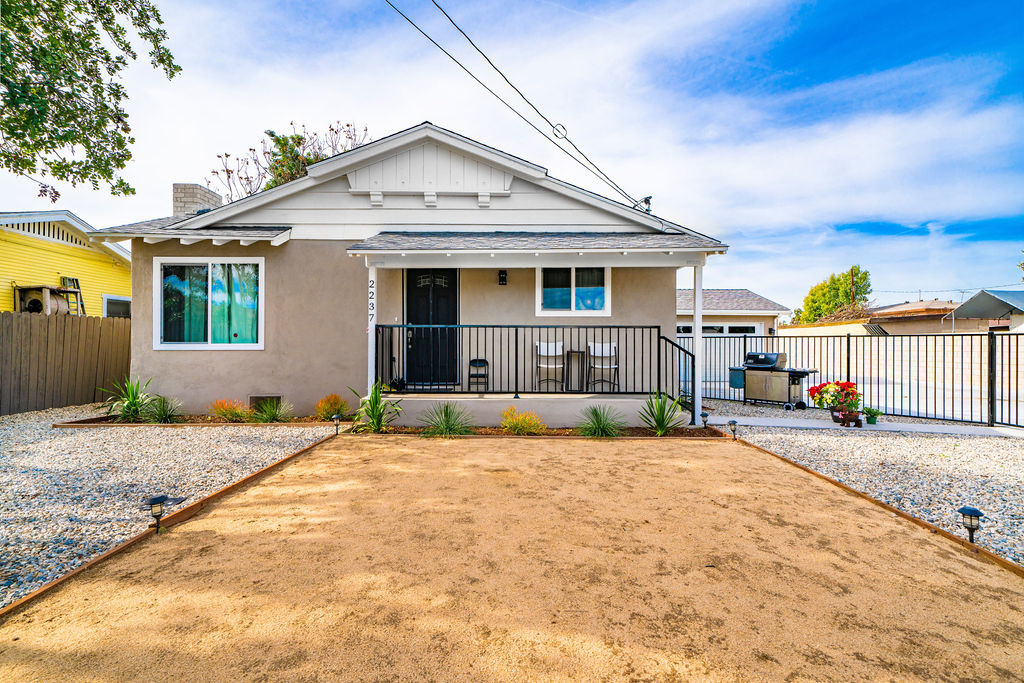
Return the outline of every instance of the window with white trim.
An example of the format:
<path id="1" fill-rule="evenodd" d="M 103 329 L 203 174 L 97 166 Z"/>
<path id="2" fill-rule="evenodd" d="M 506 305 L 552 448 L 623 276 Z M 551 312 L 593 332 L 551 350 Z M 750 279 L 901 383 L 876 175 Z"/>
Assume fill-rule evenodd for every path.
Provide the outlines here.
<path id="1" fill-rule="evenodd" d="M 611 267 L 572 267 L 550 268 L 537 268 L 536 315 L 541 316 L 606 316 L 611 314 Z"/>
<path id="2" fill-rule="evenodd" d="M 159 257 L 154 259 L 154 349 L 203 349 L 220 348 L 238 350 L 263 349 L 264 311 L 264 261 L 262 257 L 248 258 Z"/>
<path id="3" fill-rule="evenodd" d="M 131 298 L 117 295 L 102 294 L 103 312 L 103 317 L 120 317 L 131 318 Z"/>

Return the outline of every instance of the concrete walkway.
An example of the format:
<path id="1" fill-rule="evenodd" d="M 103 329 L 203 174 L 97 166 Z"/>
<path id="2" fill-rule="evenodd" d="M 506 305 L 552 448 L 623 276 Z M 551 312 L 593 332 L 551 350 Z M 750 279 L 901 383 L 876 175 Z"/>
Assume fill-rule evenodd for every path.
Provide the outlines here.
<path id="1" fill-rule="evenodd" d="M 740 426 L 750 426 L 801 429 L 837 429 L 858 432 L 904 432 L 996 437 L 1024 438 L 1024 429 L 1012 427 L 992 427 L 970 424 L 935 424 L 896 422 L 886 422 L 883 415 L 878 424 L 870 425 L 865 423 L 863 428 L 846 428 L 831 421 L 811 419 L 797 419 L 733 416 L 709 416 L 708 424 L 716 426 L 726 426 L 729 420 L 735 419 Z"/>

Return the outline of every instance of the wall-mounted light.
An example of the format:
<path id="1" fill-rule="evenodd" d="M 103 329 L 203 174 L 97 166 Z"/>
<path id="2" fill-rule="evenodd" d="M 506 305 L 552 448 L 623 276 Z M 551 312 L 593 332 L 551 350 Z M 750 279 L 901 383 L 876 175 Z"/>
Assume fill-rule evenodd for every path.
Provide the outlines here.
<path id="1" fill-rule="evenodd" d="M 507 270 L 503 269 L 498 271 L 498 285 L 503 286 L 507 285 Z"/>

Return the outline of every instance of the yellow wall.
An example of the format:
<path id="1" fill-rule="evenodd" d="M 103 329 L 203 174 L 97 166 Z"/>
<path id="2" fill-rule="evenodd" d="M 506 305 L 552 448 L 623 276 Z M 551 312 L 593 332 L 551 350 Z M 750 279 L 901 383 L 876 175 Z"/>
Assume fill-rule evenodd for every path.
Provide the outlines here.
<path id="1" fill-rule="evenodd" d="M 102 294 L 131 297 L 131 267 L 102 247 L 83 247 L 43 239 L 19 232 L 6 230 L 0 225 L 0 311 L 14 311 L 14 298 L 13 281 L 20 285 L 60 285 L 62 276 L 77 277 L 81 285 L 86 313 L 92 316 L 102 316 Z"/>

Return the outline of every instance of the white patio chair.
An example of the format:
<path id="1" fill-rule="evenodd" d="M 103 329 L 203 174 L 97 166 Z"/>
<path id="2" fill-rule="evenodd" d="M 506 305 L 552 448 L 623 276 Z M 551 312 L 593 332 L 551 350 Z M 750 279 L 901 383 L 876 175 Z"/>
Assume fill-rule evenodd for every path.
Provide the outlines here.
<path id="1" fill-rule="evenodd" d="M 611 385 L 617 392 L 620 388 L 620 382 L 617 352 L 617 346 L 614 342 L 610 343 L 602 343 L 588 342 L 586 385 L 588 389 L 595 387 L 599 383 L 606 383 Z"/>
<path id="2" fill-rule="evenodd" d="M 559 390 L 564 389 L 564 357 L 563 342 L 535 342 L 536 350 L 535 375 L 535 385 L 538 390 L 544 382 L 556 382 L 559 386 Z"/>

